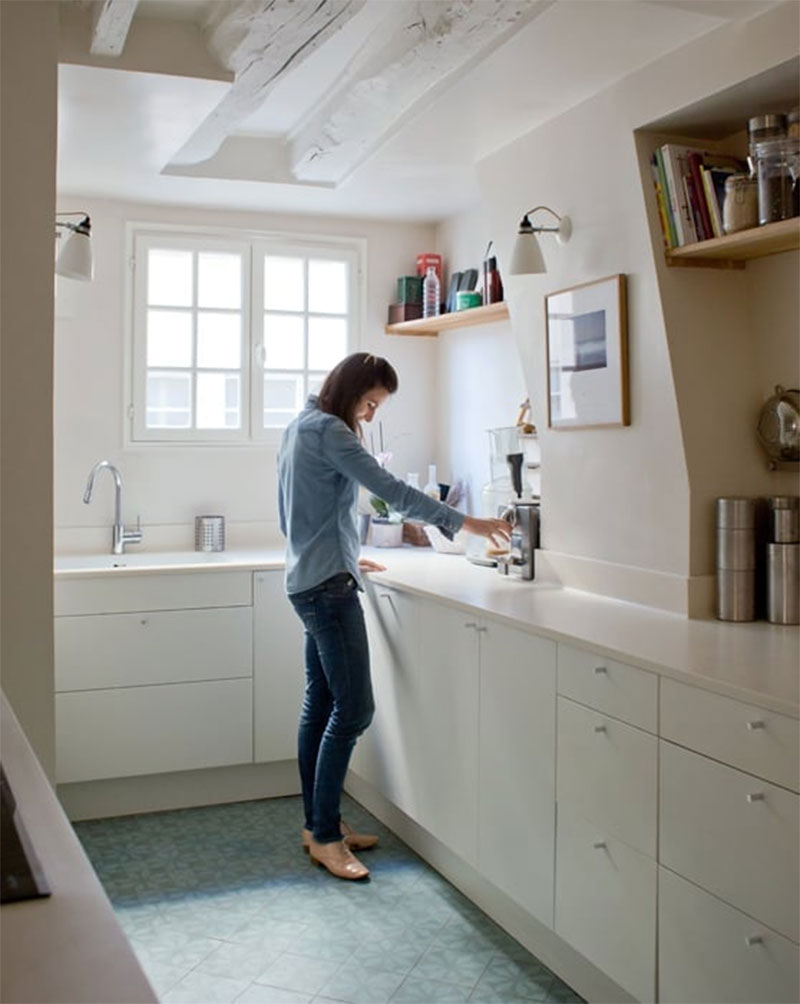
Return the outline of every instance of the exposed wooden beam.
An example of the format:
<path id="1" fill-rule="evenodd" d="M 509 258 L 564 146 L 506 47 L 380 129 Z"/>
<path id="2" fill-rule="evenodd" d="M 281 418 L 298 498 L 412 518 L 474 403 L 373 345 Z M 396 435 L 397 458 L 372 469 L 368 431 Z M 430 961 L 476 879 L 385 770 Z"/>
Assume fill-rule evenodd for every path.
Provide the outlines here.
<path id="1" fill-rule="evenodd" d="M 92 9 L 92 33 L 90 50 L 93 55 L 118 56 L 122 53 L 134 14 L 139 0 L 96 0 Z"/>
<path id="2" fill-rule="evenodd" d="M 172 165 L 197 163 L 211 158 L 240 122 L 260 107 L 273 87 L 291 70 L 297 66 L 339 30 L 363 7 L 365 0 L 249 0 L 219 5 L 212 15 L 213 20 L 206 28 L 207 43 L 213 54 L 237 74 L 232 88 L 220 104 L 172 160 Z"/>
<path id="3" fill-rule="evenodd" d="M 341 182 L 422 103 L 490 52 L 520 26 L 543 12 L 553 0 L 422 0 L 405 6 L 404 22 L 380 45 L 366 51 L 358 67 L 350 66 L 342 78 L 342 86 L 331 91 L 324 102 L 292 136 L 289 163 L 294 176 L 309 182 Z"/>

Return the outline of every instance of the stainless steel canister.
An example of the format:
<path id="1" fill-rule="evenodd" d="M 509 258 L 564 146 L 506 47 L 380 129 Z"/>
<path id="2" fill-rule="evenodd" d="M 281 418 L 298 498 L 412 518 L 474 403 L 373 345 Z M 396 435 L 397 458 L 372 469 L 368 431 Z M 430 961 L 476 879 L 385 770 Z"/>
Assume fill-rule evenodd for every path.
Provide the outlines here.
<path id="1" fill-rule="evenodd" d="M 218 515 L 202 515 L 195 517 L 195 550 L 202 552 L 220 552 L 225 550 L 225 517 Z"/>
<path id="2" fill-rule="evenodd" d="M 786 543 L 800 543 L 800 496 L 773 496 L 768 499 L 770 511 L 769 530 L 769 542 Z"/>
<path id="3" fill-rule="evenodd" d="M 724 497 L 716 499 L 717 526 L 717 618 L 726 621 L 749 621 L 755 619 L 756 563 L 756 506 L 755 499 L 743 497 Z"/>
<path id="4" fill-rule="evenodd" d="M 773 543 L 767 543 L 767 618 L 772 624 L 800 624 L 800 543 Z"/>

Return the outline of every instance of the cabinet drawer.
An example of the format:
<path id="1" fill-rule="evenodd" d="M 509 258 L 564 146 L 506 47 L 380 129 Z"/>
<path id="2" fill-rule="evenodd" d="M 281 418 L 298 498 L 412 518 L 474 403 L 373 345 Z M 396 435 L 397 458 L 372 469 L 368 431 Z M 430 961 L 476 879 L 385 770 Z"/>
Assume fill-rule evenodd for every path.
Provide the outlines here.
<path id="1" fill-rule="evenodd" d="M 558 697 L 557 800 L 564 802 L 607 832 L 647 855 L 656 857 L 657 816 L 658 746 L 656 737 L 563 698 Z"/>
<path id="2" fill-rule="evenodd" d="M 195 769 L 252 762 L 252 680 L 245 679 L 56 694 L 56 775 L 60 783 Z"/>
<path id="3" fill-rule="evenodd" d="M 796 1002 L 799 998 L 800 952 L 796 945 L 666 869 L 660 868 L 659 876 L 659 1000 L 668 1004 L 684 1004 L 689 1001 L 699 1004 L 750 1004 L 754 1002 Z"/>
<path id="4" fill-rule="evenodd" d="M 184 573 L 163 572 L 150 574 L 130 574 L 123 571 L 117 578 L 108 575 L 67 580 L 54 579 L 54 612 L 56 616 L 161 610 L 169 610 L 247 605 L 252 605 L 252 574 L 248 571 L 215 571 Z"/>
<path id="5" fill-rule="evenodd" d="M 252 611 L 250 607 L 55 618 L 55 684 L 57 692 L 252 676 Z"/>
<path id="6" fill-rule="evenodd" d="M 660 733 L 663 737 L 781 785 L 800 791 L 800 723 L 795 719 L 662 677 L 661 688 Z"/>
<path id="7" fill-rule="evenodd" d="M 656 912 L 656 863 L 559 805 L 557 812 L 557 836 L 555 930 L 560 936 L 640 1001 L 653 1001 L 655 988 Z"/>
<path id="8" fill-rule="evenodd" d="M 794 793 L 663 741 L 660 750 L 661 775 L 660 860 L 662 864 L 795 941 L 800 937 L 798 918 L 800 879 L 798 863 L 798 812 L 800 800 Z"/>
<path id="9" fill-rule="evenodd" d="M 559 643 L 558 648 L 558 693 L 653 733 L 657 732 L 657 675 L 582 649 Z"/>

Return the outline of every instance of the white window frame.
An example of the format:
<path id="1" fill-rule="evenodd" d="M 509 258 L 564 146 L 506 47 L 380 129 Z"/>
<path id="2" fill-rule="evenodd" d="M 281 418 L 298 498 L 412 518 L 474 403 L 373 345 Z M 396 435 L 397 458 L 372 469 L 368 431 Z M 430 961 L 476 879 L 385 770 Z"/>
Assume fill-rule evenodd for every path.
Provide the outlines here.
<path id="1" fill-rule="evenodd" d="M 308 362 L 308 260 L 326 258 L 338 261 L 346 261 L 349 267 L 348 302 L 347 318 L 351 321 L 347 352 L 353 351 L 356 341 L 354 328 L 357 324 L 360 262 L 358 248 L 343 246 L 327 246 L 309 242 L 294 242 L 272 239 L 254 241 L 253 250 L 253 267 L 252 328 L 257 364 L 252 367 L 253 380 L 251 390 L 254 427 L 252 435 L 254 441 L 271 440 L 283 430 L 279 427 L 263 427 L 263 394 L 265 371 L 264 306 L 263 263 L 266 256 L 302 257 L 305 262 L 305 300 L 303 312 L 304 326 L 304 354 L 306 364 L 302 370 L 281 370 L 280 372 L 303 373 L 303 401 L 307 397 L 310 368 Z"/>
<path id="2" fill-rule="evenodd" d="M 129 222 L 126 226 L 126 246 L 129 265 L 126 286 L 126 323 L 124 440 L 126 449 L 210 446 L 251 446 L 278 443 L 283 430 L 279 427 L 263 428 L 264 343 L 263 334 L 263 258 L 264 254 L 347 260 L 349 267 L 348 311 L 349 324 L 347 353 L 357 351 L 362 342 L 362 319 L 365 315 L 365 274 L 366 242 L 365 238 L 346 238 L 237 229 Z M 242 428 L 235 430 L 179 429 L 147 429 L 146 424 L 146 252 L 151 247 L 214 251 L 244 250 L 242 314 L 243 318 L 243 335 L 241 376 Z"/>

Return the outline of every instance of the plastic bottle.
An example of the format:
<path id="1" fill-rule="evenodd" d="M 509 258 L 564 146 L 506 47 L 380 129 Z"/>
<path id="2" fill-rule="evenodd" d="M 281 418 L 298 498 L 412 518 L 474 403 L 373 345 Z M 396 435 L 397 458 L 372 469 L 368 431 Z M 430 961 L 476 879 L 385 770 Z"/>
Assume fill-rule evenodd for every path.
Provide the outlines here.
<path id="1" fill-rule="evenodd" d="M 435 464 L 430 464 L 428 467 L 428 480 L 423 489 L 425 494 L 439 501 L 440 499 L 440 490 L 437 478 L 437 469 Z"/>
<path id="2" fill-rule="evenodd" d="M 440 312 L 440 286 L 437 274 L 434 266 L 428 266 L 426 274 L 423 281 L 423 317 L 425 318 L 438 316 Z"/>

